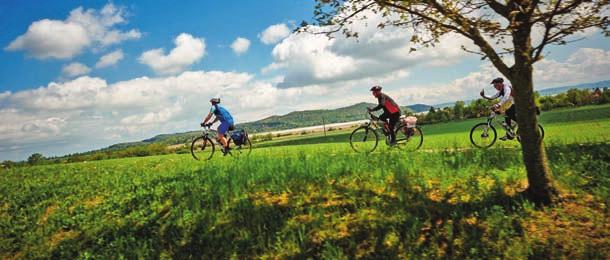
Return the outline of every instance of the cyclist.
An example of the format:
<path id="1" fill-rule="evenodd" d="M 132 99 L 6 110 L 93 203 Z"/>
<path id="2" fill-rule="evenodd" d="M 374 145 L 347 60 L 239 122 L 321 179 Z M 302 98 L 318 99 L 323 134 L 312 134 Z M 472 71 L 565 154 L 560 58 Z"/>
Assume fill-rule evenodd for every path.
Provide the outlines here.
<path id="1" fill-rule="evenodd" d="M 389 132 L 390 138 L 390 145 L 392 146 L 396 144 L 396 138 L 394 130 L 395 126 L 399 122 L 401 113 L 400 108 L 396 102 L 390 97 L 386 94 L 381 92 L 382 87 L 377 85 L 371 88 L 372 93 L 378 100 L 378 105 L 373 108 L 367 108 L 369 112 L 372 111 L 376 111 L 383 108 L 384 113 L 378 118 L 384 122 L 384 131 Z"/>
<path id="2" fill-rule="evenodd" d="M 228 131 L 234 129 L 234 122 L 232 117 L 228 110 L 223 107 L 219 105 L 220 101 L 220 98 L 213 98 L 209 100 L 212 105 L 209 113 L 201 124 L 201 126 L 211 126 L 214 122 L 220 121 L 220 124 L 217 129 L 218 137 L 222 145 L 221 151 L 226 155 L 229 149 L 229 145 L 225 135 Z M 208 123 L 212 116 L 215 115 L 215 118 L 212 122 Z"/>
<path id="3" fill-rule="evenodd" d="M 490 100 L 501 98 L 499 103 L 492 106 L 492 110 L 495 112 L 499 112 L 501 108 L 508 107 L 505 111 L 505 122 L 502 123 L 503 126 L 507 131 L 505 136 L 499 139 L 503 141 L 514 138 L 514 133 L 512 133 L 512 120 L 516 120 L 516 113 L 513 101 L 512 86 L 504 82 L 503 78 L 499 77 L 494 79 L 493 79 L 491 83 L 498 92 L 492 96 L 488 97 L 484 95 L 484 90 L 481 90 L 480 95 L 484 98 Z"/>

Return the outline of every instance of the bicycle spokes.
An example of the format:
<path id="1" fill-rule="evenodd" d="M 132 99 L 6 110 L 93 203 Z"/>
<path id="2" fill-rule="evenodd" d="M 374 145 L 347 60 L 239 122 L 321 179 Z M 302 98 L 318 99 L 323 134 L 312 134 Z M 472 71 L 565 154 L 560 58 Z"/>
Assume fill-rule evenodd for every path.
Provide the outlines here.
<path id="1" fill-rule="evenodd" d="M 369 131 L 370 130 L 366 129 L 365 133 L 362 138 L 363 138 L 362 141 L 362 142 L 366 142 L 368 137 L 368 133 Z"/>
<path id="2" fill-rule="evenodd" d="M 497 137 L 495 128 L 494 128 L 486 123 L 479 123 L 472 128 L 470 132 L 470 140 L 473 145 L 480 148 L 487 148 L 494 144 Z"/>
<path id="3" fill-rule="evenodd" d="M 488 130 L 489 132 L 489 127 L 485 126 L 482 129 L 481 138 L 485 138 L 489 137 Z"/>
<path id="4" fill-rule="evenodd" d="M 366 126 L 362 126 L 354 130 L 350 136 L 350 144 L 356 152 L 372 152 L 376 148 L 378 141 L 378 136 L 374 130 Z"/>
<path id="5" fill-rule="evenodd" d="M 416 126 L 410 128 L 402 124 L 395 132 L 396 136 L 396 143 L 398 148 L 403 150 L 410 151 L 414 151 L 420 148 L 423 143 L 423 134 L 420 128 Z"/>
<path id="6" fill-rule="evenodd" d="M 194 158 L 198 160 L 206 160 L 210 159 L 214 152 L 214 146 L 208 138 L 207 136 L 201 136 L 193 140 L 193 141 L 191 145 L 191 153 Z"/>

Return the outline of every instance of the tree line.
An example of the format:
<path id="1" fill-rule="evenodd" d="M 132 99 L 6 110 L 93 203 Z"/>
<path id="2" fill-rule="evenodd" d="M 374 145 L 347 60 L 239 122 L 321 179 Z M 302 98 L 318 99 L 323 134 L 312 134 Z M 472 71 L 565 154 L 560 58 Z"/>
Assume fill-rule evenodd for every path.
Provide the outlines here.
<path id="1" fill-rule="evenodd" d="M 557 108 L 572 107 L 595 104 L 604 104 L 610 102 L 610 92 L 606 86 L 604 89 L 596 88 L 595 90 L 589 89 L 570 89 L 566 92 L 561 93 L 549 96 L 542 96 L 535 91 L 536 103 L 540 110 L 545 111 Z M 416 114 L 411 112 L 405 113 L 408 115 L 417 115 L 419 124 L 430 124 L 482 117 L 488 115 L 490 107 L 496 102 L 484 99 L 478 99 L 466 105 L 464 101 L 457 101 L 453 107 L 436 108 L 431 107 L 427 113 L 423 114 Z"/>

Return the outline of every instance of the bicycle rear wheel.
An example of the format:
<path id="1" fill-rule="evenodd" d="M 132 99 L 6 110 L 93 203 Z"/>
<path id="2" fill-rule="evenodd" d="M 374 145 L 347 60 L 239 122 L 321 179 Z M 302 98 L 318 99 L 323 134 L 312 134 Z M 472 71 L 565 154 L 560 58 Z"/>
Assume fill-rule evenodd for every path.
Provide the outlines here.
<path id="1" fill-rule="evenodd" d="M 350 138 L 350 144 L 353 150 L 357 152 L 361 152 L 368 153 L 373 152 L 376 148 L 378 144 L 379 138 L 377 132 L 371 128 L 367 126 L 362 126 L 357 128 L 351 133 Z"/>
<path id="2" fill-rule="evenodd" d="M 396 130 L 396 143 L 398 148 L 403 150 L 410 151 L 416 151 L 422 146 L 423 142 L 423 133 L 420 127 L 416 126 L 409 129 L 406 125 L 400 125 Z"/>
<path id="3" fill-rule="evenodd" d="M 207 160 L 211 159 L 214 153 L 215 149 L 214 143 L 212 141 L 209 137 L 204 136 L 200 136 L 193 140 L 191 146 L 191 153 L 194 159 L 199 160 Z"/>
<path id="4" fill-rule="evenodd" d="M 494 127 L 485 123 L 479 123 L 472 128 L 470 132 L 470 140 L 472 144 L 476 147 L 481 148 L 488 148 L 495 143 L 497 137 L 497 133 Z"/>
<path id="5" fill-rule="evenodd" d="M 239 145 L 236 145 L 231 138 L 228 140 L 229 144 L 229 155 L 236 157 L 247 156 L 251 153 L 252 147 L 249 137 L 246 137 L 243 144 Z"/>
<path id="6" fill-rule="evenodd" d="M 538 129 L 540 133 L 541 138 L 539 139 L 542 140 L 544 139 L 544 135 L 545 133 L 543 128 L 539 123 L 538 125 Z M 520 134 L 519 133 L 519 129 L 517 128 L 516 132 L 516 136 L 518 141 L 521 142 Z"/>

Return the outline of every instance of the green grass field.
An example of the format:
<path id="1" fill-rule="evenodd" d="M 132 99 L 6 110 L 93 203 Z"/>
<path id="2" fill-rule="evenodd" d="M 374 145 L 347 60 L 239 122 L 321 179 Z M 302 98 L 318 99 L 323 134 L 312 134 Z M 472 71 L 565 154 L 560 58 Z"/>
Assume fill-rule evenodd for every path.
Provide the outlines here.
<path id="1" fill-rule="evenodd" d="M 144 157 L 12 169 L 0 173 L 0 258 L 320 258 L 343 259 L 360 258 L 566 258 L 607 259 L 610 255 L 610 225 L 608 220 L 610 153 L 608 146 L 610 125 L 610 105 L 553 111 L 543 114 L 541 121 L 547 132 L 545 139 L 551 168 L 562 194 L 562 202 L 553 207 L 539 209 L 519 197 L 518 192 L 526 187 L 527 183 L 517 142 L 499 143 L 489 150 L 451 148 L 469 148 L 468 130 L 482 119 L 423 126 L 425 140 L 421 152 L 406 152 L 381 146 L 378 152 L 368 155 L 353 153 L 347 142 L 348 131 L 332 131 L 326 138 L 319 134 L 282 138 L 258 145 L 249 157 L 239 160 L 217 155 L 209 162 L 194 161 L 188 154 Z"/>

